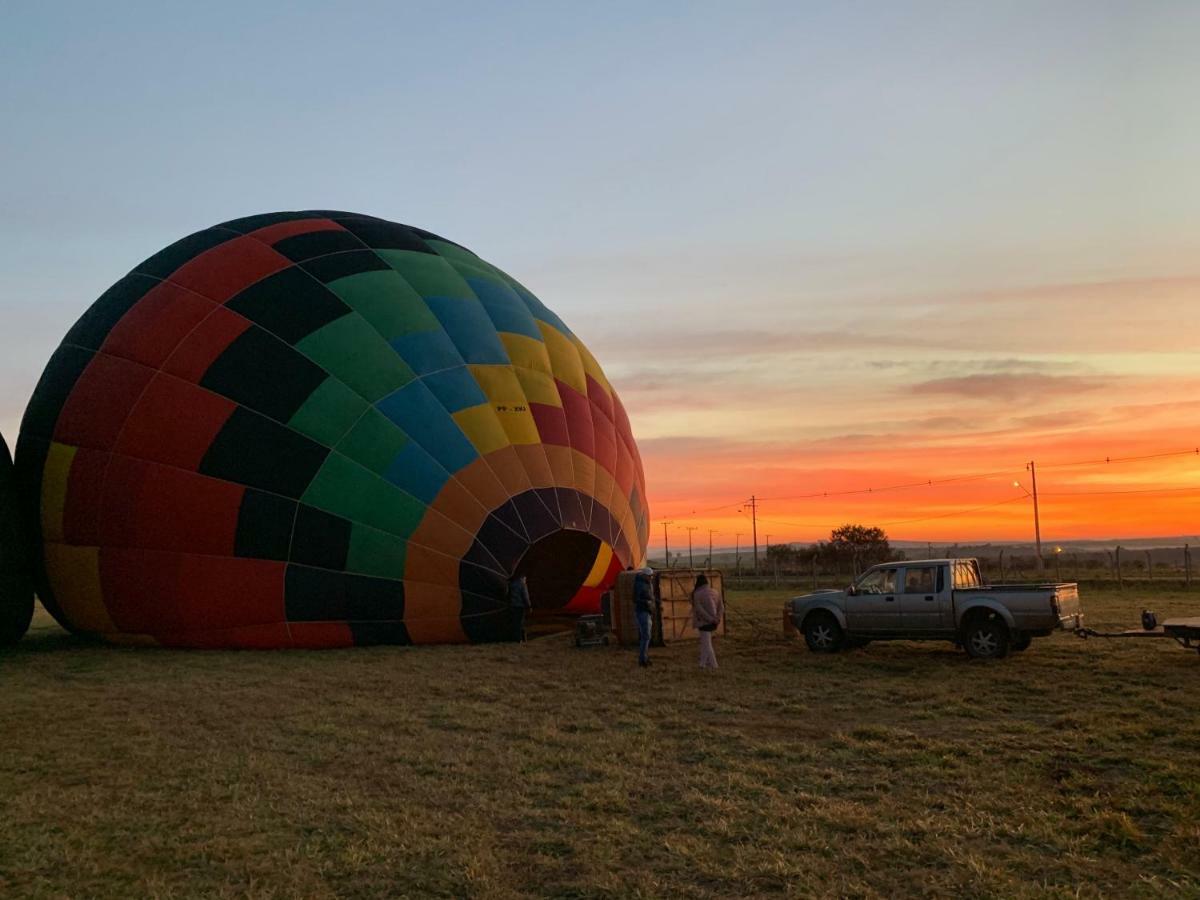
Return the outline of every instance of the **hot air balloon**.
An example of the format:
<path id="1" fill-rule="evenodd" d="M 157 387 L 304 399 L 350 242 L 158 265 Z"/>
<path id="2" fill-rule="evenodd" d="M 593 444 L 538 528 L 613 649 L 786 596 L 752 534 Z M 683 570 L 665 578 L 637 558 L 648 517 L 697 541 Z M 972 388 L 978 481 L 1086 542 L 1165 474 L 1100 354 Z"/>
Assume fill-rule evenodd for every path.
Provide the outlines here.
<path id="1" fill-rule="evenodd" d="M 6 443 L 0 435 L 0 647 L 14 643 L 24 636 L 30 624 L 33 611 L 33 590 L 29 572 L 27 548 L 21 525 L 20 511 L 11 457 Z"/>
<path id="2" fill-rule="evenodd" d="M 180 240 L 145 261 L 103 294 L 71 329 L 47 366 L 22 421 L 16 466 L 32 497 L 27 522 L 36 534 L 42 604 L 68 629 L 118 642 L 197 647 L 320 647 L 386 643 L 486 642 L 507 634 L 506 586 L 511 576 L 526 574 L 537 620 L 595 611 L 618 570 L 643 562 L 649 526 L 642 465 L 625 410 L 592 354 L 564 323 L 521 284 L 460 245 L 417 228 L 350 212 L 306 211 L 265 214 L 226 222 Z"/>

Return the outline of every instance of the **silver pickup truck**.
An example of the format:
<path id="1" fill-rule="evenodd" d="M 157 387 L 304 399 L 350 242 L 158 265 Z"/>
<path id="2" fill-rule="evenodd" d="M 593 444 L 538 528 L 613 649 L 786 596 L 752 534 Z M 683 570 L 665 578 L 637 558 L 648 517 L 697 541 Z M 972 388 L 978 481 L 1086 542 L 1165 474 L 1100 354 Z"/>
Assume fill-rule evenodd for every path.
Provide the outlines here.
<path id="1" fill-rule="evenodd" d="M 985 586 L 976 558 L 888 562 L 868 569 L 847 589 L 820 591 L 786 601 L 785 612 L 813 652 L 835 652 L 847 646 L 860 646 L 875 639 L 948 640 L 960 645 L 974 658 L 998 658 L 1027 648 L 1033 637 L 1045 636 L 1058 629 L 1074 629 L 1082 626 L 1078 588 L 1074 582 Z"/>

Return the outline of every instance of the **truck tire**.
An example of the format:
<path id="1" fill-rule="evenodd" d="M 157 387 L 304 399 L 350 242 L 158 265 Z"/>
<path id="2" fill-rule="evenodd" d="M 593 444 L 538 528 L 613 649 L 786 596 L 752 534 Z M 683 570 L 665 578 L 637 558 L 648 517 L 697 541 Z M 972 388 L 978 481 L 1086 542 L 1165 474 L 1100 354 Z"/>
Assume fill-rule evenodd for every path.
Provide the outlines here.
<path id="1" fill-rule="evenodd" d="M 1009 648 L 1011 652 L 1019 652 L 1028 649 L 1032 641 L 1032 636 L 1025 633 L 1018 633 L 1010 637 Z"/>
<path id="2" fill-rule="evenodd" d="M 810 651 L 818 653 L 834 653 L 842 649 L 845 643 L 845 634 L 834 616 L 827 612 L 814 612 L 805 619 L 803 627 L 803 632 L 806 644 Z"/>
<path id="3" fill-rule="evenodd" d="M 962 643 L 969 656 L 975 659 L 1000 659 L 1007 655 L 1010 643 L 1008 629 L 1002 618 L 996 612 L 985 610 L 970 615 L 963 629 Z"/>

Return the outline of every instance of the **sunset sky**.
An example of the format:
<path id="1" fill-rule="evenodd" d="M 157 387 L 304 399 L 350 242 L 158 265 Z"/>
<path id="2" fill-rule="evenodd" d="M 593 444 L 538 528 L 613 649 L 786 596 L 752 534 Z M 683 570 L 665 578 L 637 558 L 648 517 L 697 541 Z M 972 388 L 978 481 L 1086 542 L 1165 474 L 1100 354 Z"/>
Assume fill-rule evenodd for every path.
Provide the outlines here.
<path id="1" fill-rule="evenodd" d="M 212 223 L 255 212 L 313 207 L 355 210 L 424 227 L 462 243 L 523 281 L 573 328 L 598 357 L 628 407 L 648 473 L 655 552 L 669 518 L 672 544 L 716 528 L 721 547 L 751 531 L 740 502 L 760 496 L 760 541 L 816 540 L 842 521 L 883 524 L 894 538 L 936 541 L 1031 538 L 1025 461 L 1037 460 L 1045 539 L 1200 534 L 1200 454 L 1158 456 L 1200 447 L 1200 53 L 1198 3 L 616 3 L 356 4 L 7 4 L 0 40 L 0 109 L 5 126 L 0 197 L 0 429 L 12 445 L 21 413 L 45 361 L 74 319 L 114 280 L 164 244 Z M 943 484 L 822 499 L 807 495 L 985 475 Z M 1159 458 L 1081 467 L 1066 463 L 1139 455 Z"/>

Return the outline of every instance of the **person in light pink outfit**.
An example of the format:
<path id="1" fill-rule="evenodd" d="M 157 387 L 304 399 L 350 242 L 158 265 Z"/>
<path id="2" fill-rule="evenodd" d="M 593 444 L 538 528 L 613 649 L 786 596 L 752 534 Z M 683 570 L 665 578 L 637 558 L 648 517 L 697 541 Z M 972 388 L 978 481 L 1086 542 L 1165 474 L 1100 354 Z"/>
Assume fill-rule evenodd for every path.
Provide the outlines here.
<path id="1" fill-rule="evenodd" d="M 701 669 L 716 669 L 718 665 L 713 647 L 713 636 L 724 615 L 723 603 L 718 593 L 709 585 L 707 577 L 702 574 L 697 577 L 691 600 L 693 625 L 697 630 L 699 638 L 699 664 Z"/>

